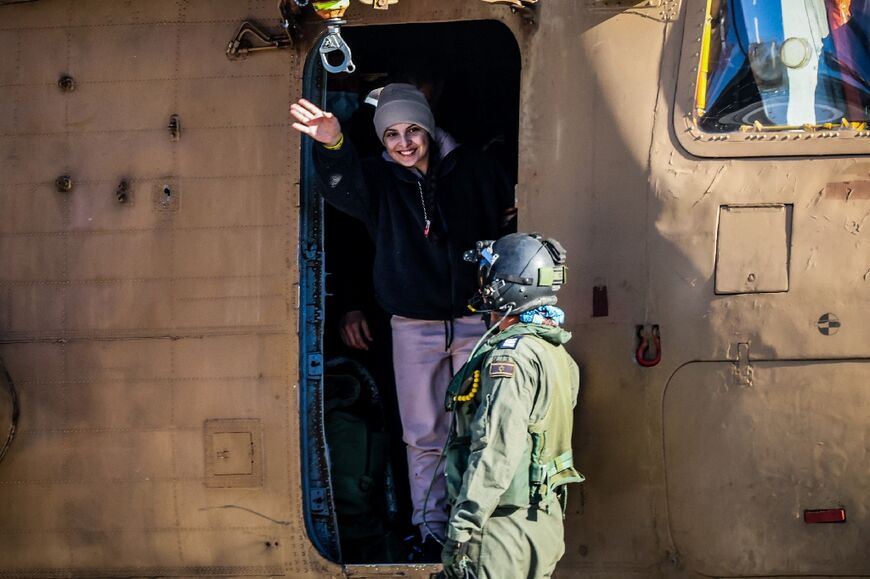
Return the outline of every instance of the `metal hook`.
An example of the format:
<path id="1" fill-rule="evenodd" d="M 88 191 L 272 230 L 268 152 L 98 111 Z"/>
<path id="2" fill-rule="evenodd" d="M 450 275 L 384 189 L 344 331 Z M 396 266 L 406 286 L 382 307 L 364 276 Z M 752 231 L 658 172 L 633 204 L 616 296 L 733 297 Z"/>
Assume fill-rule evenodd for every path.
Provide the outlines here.
<path id="1" fill-rule="evenodd" d="M 660 363 L 662 355 L 660 332 L 658 325 L 652 325 L 650 335 L 647 336 L 644 325 L 637 325 L 637 336 L 639 340 L 638 346 L 635 352 L 635 359 L 638 364 L 643 367 L 653 367 Z M 651 337 L 652 343 L 650 341 Z"/>
<path id="2" fill-rule="evenodd" d="M 352 57 L 350 48 L 341 36 L 340 31 L 340 25 L 345 22 L 337 19 L 327 25 L 327 34 L 320 45 L 319 50 L 324 68 L 329 72 L 334 74 L 344 72 L 353 73 L 356 67 L 352 61 Z M 328 59 L 329 55 L 335 52 L 340 52 L 343 56 L 342 62 L 338 65 L 332 65 Z"/>

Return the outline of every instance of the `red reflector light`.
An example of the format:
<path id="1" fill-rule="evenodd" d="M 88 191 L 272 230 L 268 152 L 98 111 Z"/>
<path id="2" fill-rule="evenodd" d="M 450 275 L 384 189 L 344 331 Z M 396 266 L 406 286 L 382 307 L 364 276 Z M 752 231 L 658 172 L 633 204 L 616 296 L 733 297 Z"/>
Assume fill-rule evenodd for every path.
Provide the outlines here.
<path id="1" fill-rule="evenodd" d="M 828 523 L 842 523 L 846 522 L 846 513 L 844 508 L 836 508 L 834 509 L 806 510 L 804 512 L 804 521 L 809 524 Z"/>

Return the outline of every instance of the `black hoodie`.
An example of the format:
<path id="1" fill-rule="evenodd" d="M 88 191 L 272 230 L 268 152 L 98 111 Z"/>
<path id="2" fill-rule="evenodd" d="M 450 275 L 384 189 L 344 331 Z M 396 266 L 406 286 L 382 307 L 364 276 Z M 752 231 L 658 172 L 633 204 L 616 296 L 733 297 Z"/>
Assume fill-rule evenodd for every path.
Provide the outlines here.
<path id="1" fill-rule="evenodd" d="M 331 151 L 319 145 L 314 146 L 315 167 L 322 184 L 324 198 L 338 209 L 363 221 L 375 244 L 374 284 L 377 301 L 388 313 L 416 319 L 445 320 L 470 314 L 466 304 L 477 288 L 476 265 L 462 261 L 463 252 L 473 248 L 477 240 L 496 239 L 508 232 L 501 225 L 505 210 L 514 205 L 513 189 L 506 175 L 495 162 L 483 154 L 461 146 L 450 151 L 431 167 L 425 178 L 383 157 L 360 160 L 351 142 L 347 140 L 339 150 Z M 421 190 L 428 201 L 427 212 L 432 223 L 428 237 L 424 233 L 424 218 Z M 437 145 L 431 149 L 437 155 Z"/>

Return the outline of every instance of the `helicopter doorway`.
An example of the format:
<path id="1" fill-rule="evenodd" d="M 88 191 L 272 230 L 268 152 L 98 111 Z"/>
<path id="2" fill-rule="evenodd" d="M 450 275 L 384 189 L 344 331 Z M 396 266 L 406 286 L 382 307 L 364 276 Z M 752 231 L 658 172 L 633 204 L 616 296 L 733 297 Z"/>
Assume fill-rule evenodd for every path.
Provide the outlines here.
<path id="1" fill-rule="evenodd" d="M 303 168 L 300 234 L 300 339 L 303 475 L 308 536 L 325 557 L 341 563 L 398 563 L 408 561 L 402 538 L 413 532 L 405 453 L 392 374 L 390 316 L 377 305 L 372 287 L 373 242 L 362 223 L 322 202 L 312 166 L 310 138 L 303 141 Z M 372 124 L 374 106 L 365 102 L 371 91 L 394 81 L 414 84 L 427 96 L 438 126 L 462 146 L 473 147 L 496 159 L 513 184 L 517 181 L 520 72 L 521 60 L 518 44 L 508 28 L 494 20 L 343 28 L 342 35 L 351 48 L 356 69 L 353 74 L 325 75 L 316 47 L 309 56 L 304 75 L 304 95 L 339 118 L 344 133 L 362 157 L 380 155 L 383 149 Z M 336 429 L 335 422 L 345 423 L 357 419 L 358 437 Z M 354 477 L 361 472 L 366 492 L 356 497 Z M 346 415 L 333 417 L 337 404 Z M 354 467 L 351 458 L 366 457 Z M 382 448 L 371 448 L 383 439 Z"/>

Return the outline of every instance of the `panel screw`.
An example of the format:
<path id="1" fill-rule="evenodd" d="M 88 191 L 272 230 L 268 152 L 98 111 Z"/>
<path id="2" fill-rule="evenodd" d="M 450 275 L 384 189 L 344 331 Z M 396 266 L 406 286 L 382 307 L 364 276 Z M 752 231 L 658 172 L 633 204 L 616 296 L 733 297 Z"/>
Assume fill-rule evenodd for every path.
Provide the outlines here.
<path id="1" fill-rule="evenodd" d="M 58 83 L 57 83 L 60 89 L 64 92 L 71 92 L 75 90 L 76 84 L 74 78 L 68 75 L 64 75 L 59 78 Z"/>
<path id="2" fill-rule="evenodd" d="M 750 273 L 747 277 L 747 281 L 750 282 L 750 283 L 755 281 L 756 280 L 756 276 L 754 273 Z"/>
<path id="3" fill-rule="evenodd" d="M 55 185 L 58 192 L 62 193 L 66 193 L 72 190 L 73 186 L 73 183 L 70 177 L 65 175 L 58 177 L 55 181 Z"/>

